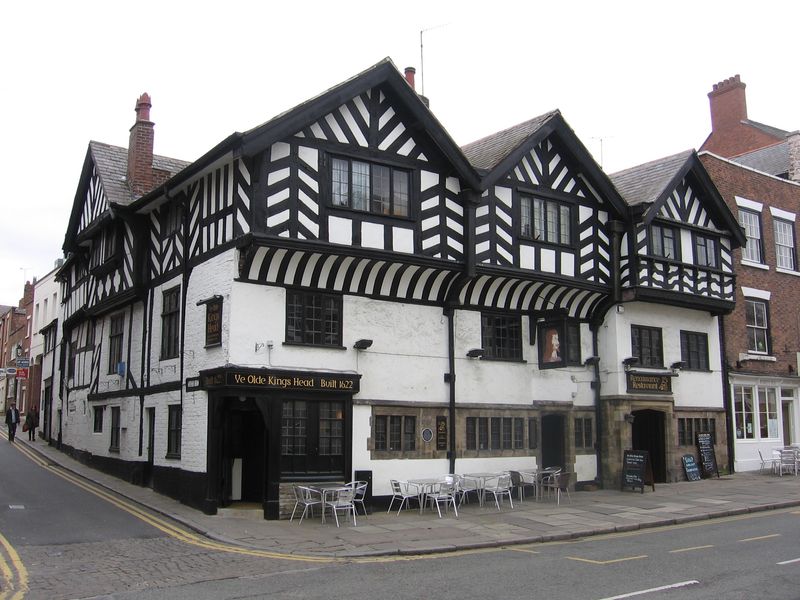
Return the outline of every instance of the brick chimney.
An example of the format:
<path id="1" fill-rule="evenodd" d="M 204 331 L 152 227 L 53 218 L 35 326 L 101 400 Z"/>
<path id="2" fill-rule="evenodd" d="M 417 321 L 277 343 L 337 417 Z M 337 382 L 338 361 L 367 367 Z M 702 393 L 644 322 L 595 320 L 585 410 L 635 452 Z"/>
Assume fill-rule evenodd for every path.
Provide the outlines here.
<path id="1" fill-rule="evenodd" d="M 732 129 L 743 120 L 747 119 L 746 97 L 745 90 L 746 86 L 740 79 L 739 74 L 713 85 L 712 91 L 708 93 L 710 105 L 712 128 L 712 133 Z"/>
<path id="2" fill-rule="evenodd" d="M 136 121 L 130 130 L 128 153 L 127 178 L 130 189 L 134 197 L 142 196 L 151 190 L 154 184 L 153 177 L 153 159 L 154 123 L 150 121 L 150 113 L 151 103 L 150 96 L 144 92 L 137 100 L 135 109 L 136 113 Z"/>
<path id="3" fill-rule="evenodd" d="M 413 67 L 406 67 L 404 72 L 406 80 L 412 89 L 415 90 L 415 77 L 416 69 Z"/>

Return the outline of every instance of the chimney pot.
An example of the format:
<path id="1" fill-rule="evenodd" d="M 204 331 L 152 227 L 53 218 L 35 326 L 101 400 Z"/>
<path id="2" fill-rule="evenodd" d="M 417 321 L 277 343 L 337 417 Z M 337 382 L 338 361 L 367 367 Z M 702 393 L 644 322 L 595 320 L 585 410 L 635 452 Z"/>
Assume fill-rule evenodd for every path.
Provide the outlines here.
<path id="1" fill-rule="evenodd" d="M 145 92 L 139 97 L 137 101 L 135 110 L 137 114 L 137 121 L 150 121 L 149 115 L 150 109 L 152 106 L 150 96 Z"/>
<path id="2" fill-rule="evenodd" d="M 143 93 L 137 100 L 135 109 L 136 113 L 136 121 L 130 129 L 128 152 L 127 179 L 133 197 L 139 197 L 150 191 L 154 186 L 153 160 L 154 138 L 154 123 L 150 121 L 151 100 L 149 94 Z"/>
<path id="3" fill-rule="evenodd" d="M 413 67 L 405 67 L 405 78 L 407 82 L 414 91 L 415 89 L 415 77 L 416 69 Z"/>

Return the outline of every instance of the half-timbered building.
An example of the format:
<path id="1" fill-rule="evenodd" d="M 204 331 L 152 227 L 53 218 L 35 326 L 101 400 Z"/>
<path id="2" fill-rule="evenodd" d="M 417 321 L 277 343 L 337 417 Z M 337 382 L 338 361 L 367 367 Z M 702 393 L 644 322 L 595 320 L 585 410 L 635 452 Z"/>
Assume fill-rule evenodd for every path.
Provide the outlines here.
<path id="1" fill-rule="evenodd" d="M 601 400 L 603 419 L 601 455 L 608 464 L 605 481 L 610 485 L 619 480 L 620 449 L 648 450 L 655 482 L 682 480 L 681 455 L 695 453 L 695 433 L 711 433 L 718 464 L 727 465 L 729 430 L 725 401 L 720 316 L 732 312 L 737 294 L 731 253 L 746 242 L 740 228 L 694 151 L 687 151 L 610 175 L 612 180 L 630 208 L 630 221 L 622 239 L 620 267 L 623 300 L 603 320 L 600 352 L 608 379 L 604 382 Z"/>
<path id="2" fill-rule="evenodd" d="M 652 195 L 619 194 L 557 110 L 459 148 L 414 90 L 412 69 L 404 76 L 387 60 L 248 132 L 232 134 L 192 164 L 152 156 L 150 178 L 138 189 L 124 164 L 124 150 L 91 143 L 65 243 L 65 352 L 63 443 L 96 463 L 212 513 L 237 501 L 259 502 L 267 518 L 278 518 L 287 507 L 293 482 L 368 479 L 373 496 L 390 494 L 389 480 L 453 473 L 559 465 L 574 473 L 573 483 L 603 479 L 627 438 L 601 421 L 652 408 L 651 396 L 629 395 L 618 357 L 631 352 L 622 315 L 651 330 L 659 317 L 683 320 L 688 331 L 706 333 L 709 348 L 717 347 L 713 318 L 734 301 L 728 255 L 738 239 L 693 154 Z M 714 265 L 694 266 L 692 241 L 679 258 L 654 254 L 647 242 L 658 223 L 668 223 L 689 240 L 705 236 L 716 243 Z M 598 433 L 614 436 L 605 470 L 598 451 Z M 148 98 L 139 104 L 137 126 L 151 133 Z M 718 408 L 704 400 L 687 406 L 687 414 Z M 710 356 L 697 376 L 713 378 Z M 128 155 L 128 169 L 142 156 Z"/>

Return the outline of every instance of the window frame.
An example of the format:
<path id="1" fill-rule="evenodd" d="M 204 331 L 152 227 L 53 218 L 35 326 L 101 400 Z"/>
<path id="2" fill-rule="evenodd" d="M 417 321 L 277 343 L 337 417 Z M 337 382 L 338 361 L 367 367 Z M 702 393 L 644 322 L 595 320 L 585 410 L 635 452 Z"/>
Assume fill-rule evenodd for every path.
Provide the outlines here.
<path id="1" fill-rule="evenodd" d="M 585 451 L 594 451 L 594 441 L 593 418 L 589 416 L 576 416 L 574 419 L 574 441 L 576 451 L 580 450 Z"/>
<path id="2" fill-rule="evenodd" d="M 93 433 L 103 433 L 104 413 L 105 405 L 98 406 L 93 406 Z"/>
<path id="3" fill-rule="evenodd" d="M 656 257 L 668 260 L 680 261 L 681 257 L 680 230 L 675 226 L 659 222 L 655 222 L 649 226 L 648 237 L 648 252 L 650 256 Z M 669 232 L 672 240 L 672 251 L 676 256 L 668 256 L 665 244 L 665 233 Z"/>
<path id="4" fill-rule="evenodd" d="M 521 316 L 517 315 L 489 312 L 483 312 L 481 316 L 481 340 L 484 353 L 481 359 L 498 360 L 523 362 Z M 505 335 L 499 335 L 500 330 L 505 331 Z"/>
<path id="5" fill-rule="evenodd" d="M 166 458 L 174 459 L 181 457 L 182 431 L 182 406 L 179 404 L 171 404 L 167 406 L 168 412 L 167 437 L 167 447 Z"/>
<path id="6" fill-rule="evenodd" d="M 179 285 L 168 290 L 164 290 L 162 294 L 161 331 L 161 347 L 160 360 L 165 360 L 177 358 L 179 354 L 180 342 L 180 319 L 181 289 Z"/>
<path id="7" fill-rule="evenodd" d="M 342 348 L 343 310 L 343 304 L 342 295 L 288 288 L 286 294 L 285 344 L 289 344 L 309 346 Z M 308 326 L 309 318 L 313 319 L 316 317 L 309 317 L 309 310 L 314 308 L 313 304 L 314 300 L 319 300 L 321 315 L 317 320 L 321 322 L 321 331 L 312 330 Z M 336 332 L 332 334 L 325 330 L 329 321 L 327 317 L 329 311 L 335 313 L 336 319 Z M 291 324 L 293 319 L 297 319 L 301 326 L 297 333 L 293 333 L 295 326 Z M 300 317 L 293 315 L 293 306 L 299 306 Z M 293 298 L 300 298 L 302 302 L 293 304 Z"/>
<path id="8" fill-rule="evenodd" d="M 549 197 L 539 194 L 532 194 L 520 193 L 520 237 L 539 243 L 545 243 L 568 248 L 574 248 L 576 241 L 575 209 L 573 203 Z M 567 222 L 566 227 L 564 223 L 565 213 Z M 557 222 L 551 226 L 552 220 Z M 551 235 L 556 238 L 551 240 Z"/>
<path id="9" fill-rule="evenodd" d="M 720 248 L 719 239 L 715 236 L 698 233 L 693 233 L 694 262 L 698 266 L 710 269 L 720 269 Z"/>
<path id="10" fill-rule="evenodd" d="M 108 367 L 108 374 L 116 374 L 118 366 L 122 361 L 124 343 L 125 313 L 119 313 L 110 317 L 109 324 L 109 344 Z"/>
<path id="11" fill-rule="evenodd" d="M 410 219 L 412 215 L 413 197 L 413 173 L 412 169 L 382 162 L 341 155 L 331 155 L 329 172 L 330 196 L 330 206 L 335 209 L 346 209 L 360 212 L 388 217 Z M 355 201 L 353 164 L 365 165 L 369 168 L 366 174 L 368 188 L 363 202 L 366 206 L 354 206 Z M 378 170 L 388 170 L 388 197 L 380 199 L 377 181 L 381 181 L 381 176 L 376 175 Z M 343 172 L 336 163 L 347 163 L 347 182 L 335 177 L 338 173 Z M 404 177 L 406 188 L 405 192 L 397 188 L 402 187 L 398 178 L 401 173 Z M 405 194 L 405 202 L 400 201 L 403 194 Z M 381 208 L 385 203 L 389 209 Z M 341 190 L 342 186 L 346 186 L 346 191 Z M 360 172 L 359 176 L 365 175 Z"/>
<path id="12" fill-rule="evenodd" d="M 745 297 L 745 319 L 747 338 L 747 344 L 748 352 L 763 355 L 770 355 L 771 347 L 769 301 L 759 298 Z M 759 305 L 763 307 L 763 311 L 764 325 L 758 325 L 758 315 L 753 311 L 754 322 L 750 323 L 750 306 L 755 306 Z M 758 346 L 762 340 L 758 339 L 760 332 L 763 336 L 764 349 L 759 349 Z M 753 343 L 751 345 L 751 331 Z"/>
<path id="13" fill-rule="evenodd" d="M 743 229 L 747 240 L 745 244 L 741 249 L 743 261 L 759 264 L 764 264 L 764 253 L 763 240 L 762 221 L 760 212 L 740 207 L 738 209 L 738 221 Z M 752 218 L 755 222 L 744 222 Z M 750 241 L 754 239 L 754 243 L 751 247 Z M 743 218 L 747 215 L 747 219 Z"/>
<path id="14" fill-rule="evenodd" d="M 121 424 L 121 406 L 111 406 L 111 420 L 110 433 L 109 452 L 120 452 Z"/>
<path id="15" fill-rule="evenodd" d="M 797 271 L 796 242 L 796 235 L 793 221 L 773 216 L 773 229 L 775 245 L 776 259 L 776 268 L 792 271 Z M 791 245 L 784 244 L 779 243 L 779 239 L 790 237 Z M 779 226 L 784 226 L 788 228 L 788 232 L 778 232 Z M 786 260 L 788 258 L 791 264 L 788 266 L 781 264 L 781 260 Z M 783 253 L 780 249 L 786 249 Z"/>
<path id="16" fill-rule="evenodd" d="M 648 368 L 664 368 L 663 339 L 663 333 L 662 328 L 635 324 L 631 324 L 631 344 L 632 356 L 638 358 L 639 362 L 637 366 Z M 649 350 L 647 358 L 642 352 L 643 348 L 642 340 L 644 332 L 649 337 L 657 333 L 658 335 L 658 347 L 657 356 L 652 356 L 654 347 L 652 340 L 649 345 Z M 638 336 L 633 333 L 638 331 Z"/>
<path id="17" fill-rule="evenodd" d="M 381 414 L 373 416 L 373 446 L 375 451 L 395 453 L 413 452 L 417 450 L 416 438 L 417 432 L 417 415 L 399 414 Z M 384 436 L 378 437 L 379 430 L 385 432 Z"/>
<path id="18" fill-rule="evenodd" d="M 680 335 L 681 360 L 684 364 L 683 369 L 687 370 L 702 371 L 710 371 L 708 345 L 708 334 L 701 332 L 681 330 Z"/>

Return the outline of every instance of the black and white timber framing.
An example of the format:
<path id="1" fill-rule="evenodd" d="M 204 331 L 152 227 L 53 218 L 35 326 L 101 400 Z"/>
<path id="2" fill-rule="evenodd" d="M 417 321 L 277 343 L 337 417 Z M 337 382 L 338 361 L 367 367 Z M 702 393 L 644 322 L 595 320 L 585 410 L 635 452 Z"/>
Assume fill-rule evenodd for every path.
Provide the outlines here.
<path id="1" fill-rule="evenodd" d="M 234 133 L 192 164 L 156 156 L 168 178 L 142 197 L 132 197 L 124 181 L 126 149 L 90 142 L 64 244 L 67 258 L 58 275 L 63 287 L 63 360 L 58 402 L 66 447 L 95 456 L 101 466 L 212 511 L 221 504 L 220 481 L 230 486 L 230 466 L 224 457 L 231 397 L 262 415 L 271 428 L 264 510 L 273 517 L 287 478 L 280 475 L 280 411 L 272 401 L 290 398 L 285 391 L 236 388 L 235 375 L 253 381 L 274 368 L 276 355 L 301 373 L 325 373 L 355 393 L 331 395 L 346 407 L 345 477 L 365 467 L 387 482 L 378 460 L 359 465 L 353 456 L 374 442 L 369 428 L 375 407 L 401 406 L 407 415 L 420 404 L 441 410 L 449 425 L 448 448 L 437 453 L 437 469 L 455 464 L 465 434 L 455 412 L 460 402 L 468 409 L 555 410 L 562 419 L 576 409 L 592 416 L 600 399 L 599 380 L 562 399 L 555 390 L 575 382 L 575 370 L 539 370 L 536 324 L 558 317 L 575 323 L 581 332 L 581 359 L 596 353 L 598 329 L 610 308 L 624 299 L 724 314 L 735 300 L 731 250 L 743 243 L 742 234 L 692 151 L 667 165 L 650 196 L 635 186 L 653 173 L 628 173 L 611 182 L 557 110 L 459 149 L 389 59 L 246 133 Z M 376 385 L 383 374 L 350 361 L 352 337 L 373 338 L 392 323 L 401 309 L 410 321 L 439 314 L 430 327 L 443 327 L 434 347 L 413 360 L 401 352 L 395 362 L 429 377 L 416 395 Z M 332 204 L 332 158 L 381 164 L 410 174 L 408 215 L 396 216 Z M 344 299 L 343 347 L 333 350 L 286 344 L 285 290 L 320 292 Z M 472 361 L 482 373 L 456 388 L 453 368 L 465 356 L 455 348 L 480 346 L 480 313 L 509 314 L 529 322 L 524 353 L 513 376 L 503 361 Z M 667 222 L 689 235 L 701 231 L 719 242 L 720 264 L 713 268 L 699 268 L 688 255 L 667 260 L 649 255 L 648 235 L 653 222 Z M 523 203 L 534 197 L 564 208 L 569 242 L 543 241 L 522 228 Z M 179 289 L 179 349 L 174 355 L 161 338 L 166 296 Z M 111 409 L 124 435 L 110 449 L 106 437 L 100 444 L 92 409 Z M 223 302 L 221 344 L 205 345 L 206 305 Z M 168 430 L 180 405 L 181 452 L 168 451 Z M 563 433 L 566 455 L 578 469 L 568 418 Z M 346 321 L 352 311 L 382 310 L 380 318 Z M 579 464 L 589 479 L 597 475 L 592 454 Z M 481 385 L 514 378 L 508 392 Z"/>

